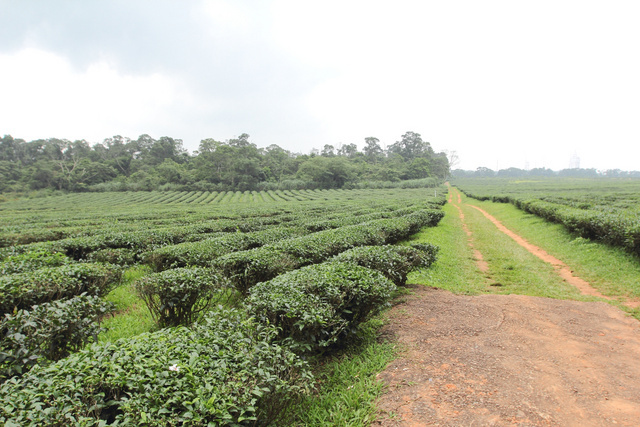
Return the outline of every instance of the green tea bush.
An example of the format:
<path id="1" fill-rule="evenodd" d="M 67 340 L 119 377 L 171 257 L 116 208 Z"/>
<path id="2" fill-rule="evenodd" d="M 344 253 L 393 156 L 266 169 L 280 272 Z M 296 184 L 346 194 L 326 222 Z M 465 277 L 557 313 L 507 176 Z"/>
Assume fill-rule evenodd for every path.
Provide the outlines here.
<path id="1" fill-rule="evenodd" d="M 402 286 L 406 284 L 408 274 L 415 269 L 429 267 L 435 260 L 437 251 L 437 247 L 427 244 L 420 244 L 413 247 L 409 246 L 396 246 L 392 245 L 376 246 L 367 246 L 354 248 L 344 252 L 332 258 L 332 261 L 353 263 L 380 272 L 397 286 Z"/>
<path id="2" fill-rule="evenodd" d="M 281 338 L 291 338 L 307 350 L 326 347 L 357 331 L 359 325 L 387 305 L 396 286 L 379 272 L 349 263 L 331 262 L 304 267 L 281 275 L 267 282 L 262 282 L 251 288 L 249 296 L 246 301 L 249 311 L 264 322 L 275 325 L 281 330 Z"/>
<path id="3" fill-rule="evenodd" d="M 89 342 L 96 339 L 98 334 L 102 331 L 98 322 L 104 315 L 112 310 L 113 304 L 102 300 L 98 297 L 84 294 L 68 299 L 54 301 L 33 306 L 28 310 L 19 310 L 13 314 L 6 314 L 0 325 L 0 380 L 25 373 L 35 364 L 45 364 L 51 361 L 56 361 L 83 347 Z"/>
<path id="4" fill-rule="evenodd" d="M 70 263 L 73 261 L 61 253 L 55 253 L 43 251 L 39 251 L 35 252 L 28 252 L 7 257 L 2 261 L 0 263 L 0 274 L 2 275 L 28 272 L 34 270 L 47 267 L 55 267 Z"/>
<path id="5" fill-rule="evenodd" d="M 170 328 L 111 343 L 96 344 L 46 367 L 36 367 L 20 379 L 10 379 L 0 386 L 0 424 L 7 426 L 40 425 L 70 425 L 93 426 L 109 425 L 192 426 L 285 425 L 285 421 L 279 419 L 287 407 L 296 403 L 299 396 L 309 390 L 312 378 L 307 364 L 286 348 L 274 343 L 278 331 L 274 326 L 259 323 L 239 310 L 218 309 L 211 312 L 201 322 L 189 327 Z"/>
<path id="6" fill-rule="evenodd" d="M 191 266 L 210 266 L 212 262 L 220 256 L 235 252 L 259 247 L 285 239 L 297 236 L 302 233 L 302 229 L 291 227 L 276 227 L 265 230 L 248 233 L 237 232 L 215 237 L 210 239 L 162 247 L 143 255 L 146 261 L 156 271 L 161 271 L 172 268 Z"/>
<path id="7" fill-rule="evenodd" d="M 149 309 L 154 319 L 160 327 L 188 325 L 199 319 L 213 304 L 221 302 L 226 298 L 230 298 L 230 291 L 212 270 L 198 267 L 191 268 L 178 268 L 145 276 L 134 283 L 134 287 Z"/>
<path id="8" fill-rule="evenodd" d="M 12 312 L 16 309 L 28 309 L 33 305 L 79 295 L 85 292 L 90 295 L 105 296 L 120 279 L 122 271 L 116 266 L 104 264 L 76 263 L 54 267 L 49 267 L 27 272 L 0 276 L 0 315 Z"/>
<path id="9" fill-rule="evenodd" d="M 536 199 L 512 199 L 512 203 L 521 210 L 540 217 L 548 221 L 561 224 L 570 231 L 575 233 L 584 238 L 599 240 L 612 245 L 621 247 L 636 255 L 640 255 L 640 216 L 633 212 L 606 212 L 569 207 Z"/>
<path id="10" fill-rule="evenodd" d="M 92 252 L 87 255 L 87 259 L 89 262 L 106 263 L 115 264 L 121 266 L 131 266 L 135 264 L 137 260 L 135 252 L 130 249 L 122 248 L 116 248 L 114 249 L 102 249 Z"/>
<path id="11" fill-rule="evenodd" d="M 263 247 L 245 251 L 235 252 L 219 258 L 214 263 L 216 269 L 237 291 L 246 296 L 250 288 L 257 283 L 269 280 L 282 273 L 298 268 L 303 265 L 302 261 L 291 255 L 283 251 L 275 249 L 271 247 Z"/>
<path id="12" fill-rule="evenodd" d="M 280 274 L 306 265 L 315 264 L 328 260 L 329 258 L 354 247 L 394 243 L 413 234 L 423 227 L 435 225 L 443 216 L 441 211 L 424 210 L 401 217 L 376 220 L 361 224 L 322 231 L 297 238 L 289 239 L 248 251 L 240 251 L 217 258 L 214 264 L 238 291 L 246 295 L 249 289 L 257 283 L 270 280 Z"/>
<path id="13" fill-rule="evenodd" d="M 66 233 L 61 230 L 37 229 L 35 230 L 24 231 L 20 233 L 0 233 L 0 247 L 6 247 L 16 245 L 22 245 L 37 242 L 57 240 L 67 237 Z"/>

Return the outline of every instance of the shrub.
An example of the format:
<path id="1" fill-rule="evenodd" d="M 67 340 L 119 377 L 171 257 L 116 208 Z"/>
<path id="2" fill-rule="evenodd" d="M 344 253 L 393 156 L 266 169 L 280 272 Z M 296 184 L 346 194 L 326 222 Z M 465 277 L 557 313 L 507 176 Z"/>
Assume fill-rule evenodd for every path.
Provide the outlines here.
<path id="1" fill-rule="evenodd" d="M 135 252 L 129 249 L 123 248 L 116 248 L 112 249 L 108 248 L 109 249 L 103 249 L 92 252 L 87 255 L 87 260 L 91 262 L 105 263 L 116 264 L 122 266 L 130 266 L 136 264 L 136 259 Z"/>
<path id="2" fill-rule="evenodd" d="M 250 288 L 257 283 L 269 280 L 284 272 L 296 269 L 303 265 L 301 260 L 285 252 L 269 247 L 263 247 L 245 251 L 235 252 L 219 258 L 214 263 L 215 267 L 226 280 L 239 292 L 243 295 L 247 295 Z"/>
<path id="3" fill-rule="evenodd" d="M 280 274 L 306 265 L 320 263 L 338 254 L 354 247 L 392 243 L 410 236 L 424 226 L 437 224 L 443 215 L 441 211 L 422 210 L 402 217 L 376 220 L 367 223 L 326 230 L 296 238 L 284 240 L 252 250 L 237 252 L 220 257 L 214 262 L 214 266 L 245 296 L 256 283 L 270 280 Z"/>
<path id="4" fill-rule="evenodd" d="M 171 268 L 191 266 L 199 266 L 206 267 L 211 265 L 214 260 L 223 255 L 239 251 L 255 248 L 299 235 L 302 231 L 296 228 L 288 227 L 274 227 L 269 229 L 255 232 L 245 233 L 235 232 L 205 240 L 166 246 L 144 254 L 146 261 L 156 271 L 161 271 Z"/>
<path id="5" fill-rule="evenodd" d="M 194 322 L 214 304 L 229 296 L 228 290 L 210 269 L 196 267 L 194 268 L 179 268 L 149 275 L 136 281 L 134 287 L 146 304 L 158 325 L 162 327 L 184 325 L 188 325 Z"/>
<path id="6" fill-rule="evenodd" d="M 0 315 L 11 312 L 15 309 L 28 309 L 33 305 L 79 295 L 85 292 L 90 295 L 102 296 L 107 294 L 119 280 L 121 276 L 121 270 L 115 266 L 103 264 L 78 263 L 46 268 L 24 273 L 12 274 L 0 277 Z"/>
<path id="7" fill-rule="evenodd" d="M 356 332 L 358 326 L 376 313 L 388 303 L 395 286 L 379 272 L 349 263 L 332 262 L 309 266 L 283 274 L 268 282 L 262 282 L 253 287 L 247 300 L 249 311 L 265 322 L 276 325 L 281 331 L 281 338 L 290 337 L 307 349 L 326 347 L 337 342 L 340 338 Z"/>
<path id="8" fill-rule="evenodd" d="M 46 367 L 37 367 L 20 379 L 10 379 L 0 387 L 0 425 L 72 425 L 95 426 L 108 424 L 162 426 L 223 426 L 278 424 L 278 416 L 304 392 L 308 390 L 311 379 L 307 364 L 289 350 L 273 342 L 277 332 L 273 326 L 260 324 L 239 310 L 216 309 L 191 328 L 181 327 L 165 329 L 112 343 L 96 344 Z"/>
<path id="9" fill-rule="evenodd" d="M 396 246 L 392 245 L 378 246 L 367 246 L 354 248 L 344 252 L 334 257 L 333 260 L 339 262 L 350 262 L 380 272 L 397 286 L 402 286 L 406 284 L 408 274 L 412 271 L 419 268 L 429 267 L 435 260 L 435 256 L 437 252 L 437 247 L 427 244 L 419 244 L 412 246 Z"/>
<path id="10" fill-rule="evenodd" d="M 98 325 L 99 319 L 113 309 L 113 304 L 103 301 L 99 297 L 84 294 L 65 300 L 59 300 L 34 306 L 29 310 L 20 310 L 13 314 L 7 314 L 0 324 L 0 334 L 3 338 L 0 342 L 0 379 L 22 374 L 28 370 L 35 364 L 44 364 L 48 361 L 56 361 L 83 347 L 103 330 Z"/>
<path id="11" fill-rule="evenodd" d="M 46 267 L 55 267 L 70 263 L 73 261 L 61 253 L 55 253 L 43 251 L 36 251 L 34 252 L 27 252 L 20 254 L 9 256 L 0 263 L 0 274 L 2 275 L 29 272 L 30 271 Z"/>

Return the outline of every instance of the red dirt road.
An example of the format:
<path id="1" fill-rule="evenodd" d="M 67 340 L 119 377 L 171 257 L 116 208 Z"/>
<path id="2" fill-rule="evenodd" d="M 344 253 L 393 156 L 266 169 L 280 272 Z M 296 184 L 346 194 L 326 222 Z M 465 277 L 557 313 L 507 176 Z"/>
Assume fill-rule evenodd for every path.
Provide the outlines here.
<path id="1" fill-rule="evenodd" d="M 603 426 L 610 425 L 639 426 L 640 420 L 640 324 L 616 308 L 603 302 L 576 302 L 515 295 L 458 296 L 445 291 L 414 284 L 414 294 L 406 302 L 393 308 L 385 332 L 407 349 L 405 355 L 393 362 L 378 377 L 388 385 L 387 393 L 379 400 L 380 417 L 374 426 L 422 426 L 431 425 L 454 426 L 520 425 L 527 426 Z"/>
<path id="2" fill-rule="evenodd" d="M 432 425 L 455 426 L 515 425 L 534 426 L 575 426 L 640 425 L 640 323 L 617 308 L 603 302 L 577 302 L 513 295 L 458 296 L 448 292 L 413 284 L 414 294 L 391 310 L 389 323 L 383 331 L 399 343 L 407 351 L 378 376 L 389 386 L 379 402 L 380 416 L 374 426 L 421 426 Z M 534 254 L 552 265 L 563 278 L 586 294 L 605 297 L 583 280 L 574 276 L 567 265 L 513 233 L 484 211 L 476 207 L 502 232 L 506 233 Z M 465 223 L 459 193 L 448 200 L 457 207 L 479 268 L 485 274 L 488 266 L 478 251 L 473 248 L 473 235 Z"/>

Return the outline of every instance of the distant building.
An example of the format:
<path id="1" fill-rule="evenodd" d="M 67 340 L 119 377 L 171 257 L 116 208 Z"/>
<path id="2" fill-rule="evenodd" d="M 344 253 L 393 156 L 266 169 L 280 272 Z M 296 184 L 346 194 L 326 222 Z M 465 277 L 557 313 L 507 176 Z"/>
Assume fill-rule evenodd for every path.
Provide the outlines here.
<path id="1" fill-rule="evenodd" d="M 573 152 L 575 153 L 571 156 L 570 161 L 569 168 L 572 169 L 579 169 L 580 167 L 580 159 L 577 154 L 577 153 Z"/>

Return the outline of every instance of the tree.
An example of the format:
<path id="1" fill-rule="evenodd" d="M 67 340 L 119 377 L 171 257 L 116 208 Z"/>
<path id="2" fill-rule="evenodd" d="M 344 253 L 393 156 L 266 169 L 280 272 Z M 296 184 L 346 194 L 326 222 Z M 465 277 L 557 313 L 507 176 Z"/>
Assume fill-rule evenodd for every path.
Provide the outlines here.
<path id="1" fill-rule="evenodd" d="M 357 154 L 358 152 L 357 145 L 352 143 L 351 144 L 347 144 L 340 147 L 338 151 L 338 155 L 350 158 L 354 158 Z"/>
<path id="2" fill-rule="evenodd" d="M 417 157 L 423 157 L 430 158 L 434 153 L 429 143 L 422 140 L 420 134 L 410 131 L 402 135 L 402 139 L 389 147 L 389 152 L 392 154 L 396 154 L 401 156 L 406 160 L 411 160 Z"/>
<path id="3" fill-rule="evenodd" d="M 302 164 L 300 166 L 298 173 L 299 178 L 315 182 L 322 188 L 341 188 L 347 183 L 352 181 L 355 177 L 355 172 L 354 168 L 349 161 L 342 157 L 325 157 L 320 156 L 311 158 Z"/>
<path id="4" fill-rule="evenodd" d="M 429 160 L 422 158 L 415 158 L 408 163 L 402 175 L 402 179 L 419 179 L 426 178 L 430 176 L 429 164 Z"/>
<path id="5" fill-rule="evenodd" d="M 377 163 L 378 160 L 383 157 L 383 151 L 379 143 L 379 139 L 374 137 L 366 137 L 365 140 L 365 146 L 363 150 L 366 157 L 369 162 L 373 163 Z"/>
<path id="6" fill-rule="evenodd" d="M 474 175 L 476 177 L 491 177 L 495 176 L 495 172 L 492 170 L 486 167 L 478 167 L 475 172 Z"/>
<path id="7" fill-rule="evenodd" d="M 326 157 L 331 157 L 335 156 L 335 151 L 334 153 L 335 148 L 334 146 L 329 144 L 325 144 L 320 155 Z"/>

